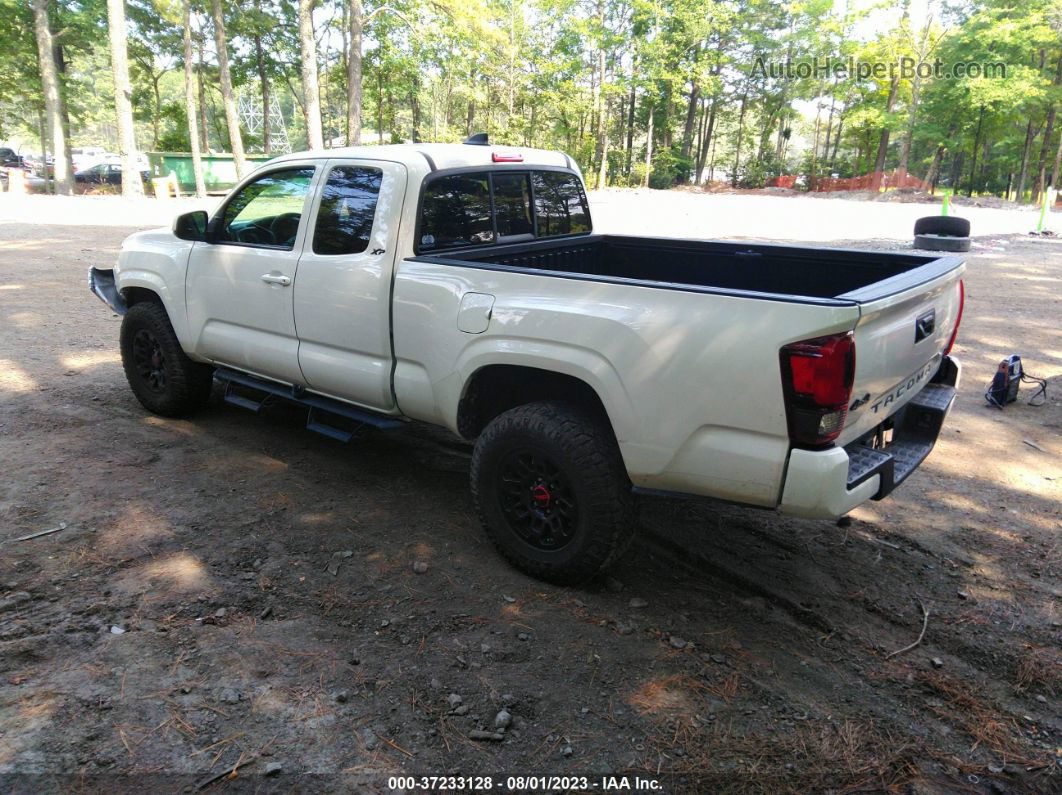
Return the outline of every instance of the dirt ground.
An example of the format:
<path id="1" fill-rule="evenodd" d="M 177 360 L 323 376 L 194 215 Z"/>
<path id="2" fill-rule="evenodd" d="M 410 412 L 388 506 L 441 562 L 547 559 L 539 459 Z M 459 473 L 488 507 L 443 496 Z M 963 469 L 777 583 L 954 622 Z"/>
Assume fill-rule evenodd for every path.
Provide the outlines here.
<path id="1" fill-rule="evenodd" d="M 423 426 L 343 444 L 306 432 L 300 411 L 278 408 L 256 416 L 219 402 L 189 421 L 146 415 L 126 385 L 117 354 L 118 319 L 85 289 L 85 267 L 111 262 L 129 227 L 43 223 L 24 215 L 0 224 L 0 785 L 5 792 L 388 791 L 388 776 L 490 775 L 501 792 L 507 776 L 572 775 L 600 790 L 606 774 L 657 781 L 665 792 L 757 791 L 1058 792 L 1062 787 L 1062 508 L 1062 307 L 1062 242 L 1019 235 L 983 240 L 968 261 L 966 315 L 956 351 L 966 365 L 960 399 L 931 458 L 893 497 L 861 507 L 844 527 L 696 500 L 643 500 L 641 534 L 610 577 L 575 590 L 544 585 L 509 568 L 492 550 L 471 514 L 465 447 Z M 1031 372 L 1052 377 L 1048 406 L 987 409 L 980 393 L 1000 357 L 1020 352 Z M 491 733 L 502 710 L 512 719 L 507 731 Z M 19 541 L 62 524 L 61 532 Z"/>

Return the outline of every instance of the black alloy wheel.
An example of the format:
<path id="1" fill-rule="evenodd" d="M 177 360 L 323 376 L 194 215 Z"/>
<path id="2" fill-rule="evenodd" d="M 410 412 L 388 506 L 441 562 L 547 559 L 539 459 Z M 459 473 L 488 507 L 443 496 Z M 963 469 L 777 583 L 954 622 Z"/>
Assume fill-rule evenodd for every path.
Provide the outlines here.
<path id="1" fill-rule="evenodd" d="M 158 340 L 150 330 L 142 328 L 137 331 L 133 339 L 133 359 L 136 373 L 143 381 L 149 390 L 155 393 L 162 393 L 166 391 L 167 379 L 165 364 L 165 356 Z"/>
<path id="2" fill-rule="evenodd" d="M 532 448 L 510 451 L 503 459 L 497 471 L 498 483 L 498 496 L 502 513 L 515 533 L 533 547 L 543 550 L 559 550 L 574 539 L 578 518 L 578 508 L 575 495 L 567 477 L 548 456 Z"/>

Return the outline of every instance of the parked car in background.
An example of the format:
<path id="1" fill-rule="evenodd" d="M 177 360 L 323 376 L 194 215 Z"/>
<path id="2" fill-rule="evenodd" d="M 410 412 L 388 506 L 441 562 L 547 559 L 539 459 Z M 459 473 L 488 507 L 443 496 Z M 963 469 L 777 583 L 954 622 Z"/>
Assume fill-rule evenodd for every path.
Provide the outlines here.
<path id="1" fill-rule="evenodd" d="M 81 184 L 97 184 L 122 185 L 122 165 L 117 163 L 101 163 L 74 173 L 75 182 Z M 141 177 L 146 185 L 150 180 L 150 172 L 144 169 L 141 173 Z"/>
<path id="2" fill-rule="evenodd" d="M 54 166 L 54 156 L 47 155 L 46 162 L 40 153 L 31 152 L 23 157 L 24 166 L 33 176 L 42 177 L 52 174 Z"/>
<path id="3" fill-rule="evenodd" d="M 24 167 L 24 160 L 17 152 L 9 147 L 0 147 L 0 167 L 7 168 L 16 167 Z"/>
<path id="4" fill-rule="evenodd" d="M 15 150 L 9 147 L 0 147 L 0 190 L 7 191 L 8 187 L 9 178 L 7 169 L 18 168 L 26 172 L 30 171 L 29 166 L 23 157 L 18 154 Z"/>
<path id="5" fill-rule="evenodd" d="M 117 160 L 117 155 L 108 152 L 102 147 L 95 146 L 91 147 L 75 147 L 71 149 L 71 159 L 75 172 L 81 170 L 86 170 L 95 165 L 108 162 L 113 162 Z"/>

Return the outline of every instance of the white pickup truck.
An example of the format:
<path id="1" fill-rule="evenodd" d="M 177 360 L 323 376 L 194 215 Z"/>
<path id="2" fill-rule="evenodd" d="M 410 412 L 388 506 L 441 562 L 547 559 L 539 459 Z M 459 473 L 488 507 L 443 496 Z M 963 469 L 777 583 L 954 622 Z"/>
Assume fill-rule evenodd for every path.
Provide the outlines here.
<path id="1" fill-rule="evenodd" d="M 566 154 L 526 148 L 498 148 L 477 135 L 464 144 L 419 144 L 338 149 L 287 155 L 268 162 L 237 185 L 211 217 L 201 210 L 177 217 L 173 227 L 129 236 L 113 269 L 90 269 L 90 289 L 123 317 L 120 345 L 130 388 L 148 411 L 173 417 L 206 405 L 215 379 L 224 385 L 224 400 L 257 411 L 278 398 L 304 405 L 310 428 L 346 441 L 362 427 L 393 428 L 411 420 L 439 425 L 474 443 L 471 490 L 486 532 L 512 564 L 538 577 L 571 584 L 591 577 L 622 553 L 634 530 L 634 494 L 645 492 L 701 495 L 811 518 L 837 518 L 865 501 L 885 497 L 928 456 L 954 398 L 960 370 L 952 350 L 963 306 L 961 258 L 712 241 L 595 234 L 579 170 Z"/>

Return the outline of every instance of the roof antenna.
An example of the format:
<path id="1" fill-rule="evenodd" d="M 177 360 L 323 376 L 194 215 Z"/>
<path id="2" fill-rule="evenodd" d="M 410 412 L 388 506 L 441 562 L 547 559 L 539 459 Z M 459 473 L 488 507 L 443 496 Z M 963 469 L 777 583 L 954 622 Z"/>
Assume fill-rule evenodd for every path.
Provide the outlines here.
<path id="1" fill-rule="evenodd" d="M 483 132 L 470 135 L 463 143 L 468 145 L 485 146 L 489 146 L 488 134 Z"/>

